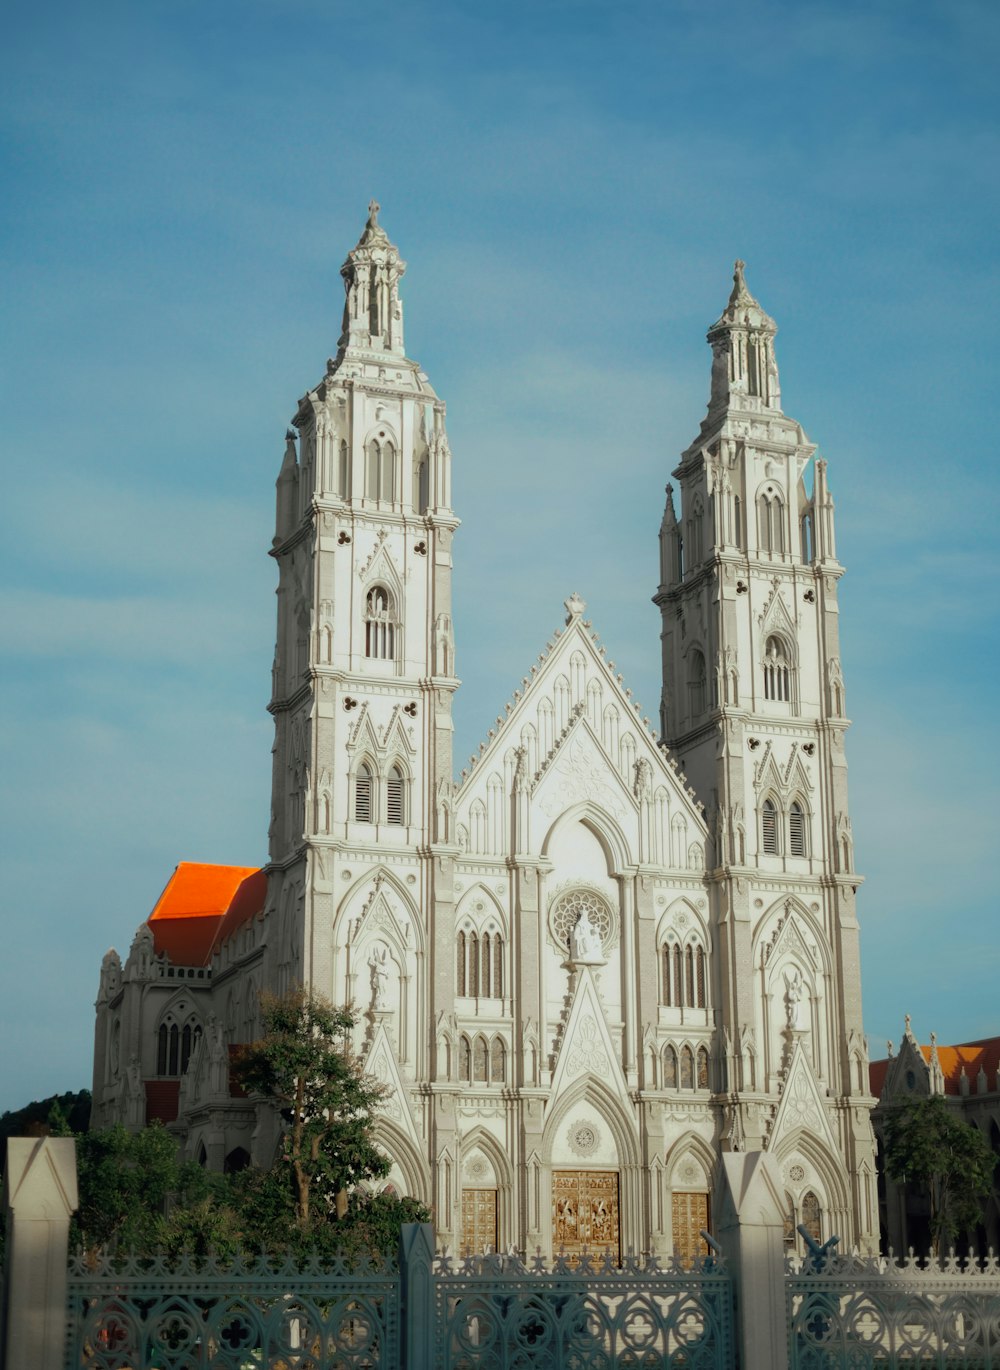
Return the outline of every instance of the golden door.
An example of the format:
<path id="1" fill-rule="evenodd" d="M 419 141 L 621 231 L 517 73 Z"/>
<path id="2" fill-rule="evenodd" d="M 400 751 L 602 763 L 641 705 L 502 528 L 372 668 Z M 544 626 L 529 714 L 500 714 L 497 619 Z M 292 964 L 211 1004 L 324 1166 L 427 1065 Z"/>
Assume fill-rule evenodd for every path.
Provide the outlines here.
<path id="1" fill-rule="evenodd" d="M 462 1224 L 460 1256 L 479 1255 L 497 1250 L 497 1190 L 493 1188 L 469 1188 L 462 1190 Z"/>
<path id="2" fill-rule="evenodd" d="M 556 1255 L 563 1247 L 567 1256 L 575 1260 L 586 1246 L 592 1254 L 602 1257 L 606 1248 L 610 1248 L 615 1264 L 620 1262 L 619 1201 L 618 1172 L 583 1171 L 555 1171 L 553 1175 L 553 1251 Z"/>
<path id="3" fill-rule="evenodd" d="M 708 1255 L 708 1247 L 700 1233 L 702 1229 L 709 1230 L 709 1193 L 691 1192 L 674 1192 L 672 1198 L 673 1252 L 689 1264 L 695 1257 Z"/>

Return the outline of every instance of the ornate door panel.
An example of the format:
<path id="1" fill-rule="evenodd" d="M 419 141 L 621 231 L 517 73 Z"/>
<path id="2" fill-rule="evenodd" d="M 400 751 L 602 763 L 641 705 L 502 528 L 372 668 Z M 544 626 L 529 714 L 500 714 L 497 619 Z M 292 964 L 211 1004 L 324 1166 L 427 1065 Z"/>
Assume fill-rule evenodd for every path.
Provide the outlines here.
<path id="1" fill-rule="evenodd" d="M 464 1188 L 462 1192 L 462 1227 L 460 1249 L 460 1255 L 479 1255 L 497 1250 L 497 1190 L 493 1188 Z"/>
<path id="2" fill-rule="evenodd" d="M 617 1172 L 585 1171 L 555 1171 L 553 1175 L 553 1251 L 557 1254 L 562 1246 L 567 1256 L 575 1260 L 586 1246 L 592 1254 L 603 1256 L 605 1248 L 610 1248 L 615 1264 L 620 1262 L 619 1192 L 619 1177 Z"/>
<path id="3" fill-rule="evenodd" d="M 674 1253 L 688 1263 L 696 1257 L 708 1255 L 708 1247 L 700 1233 L 702 1229 L 709 1230 L 709 1193 L 689 1192 L 674 1192 L 672 1196 L 672 1228 Z"/>

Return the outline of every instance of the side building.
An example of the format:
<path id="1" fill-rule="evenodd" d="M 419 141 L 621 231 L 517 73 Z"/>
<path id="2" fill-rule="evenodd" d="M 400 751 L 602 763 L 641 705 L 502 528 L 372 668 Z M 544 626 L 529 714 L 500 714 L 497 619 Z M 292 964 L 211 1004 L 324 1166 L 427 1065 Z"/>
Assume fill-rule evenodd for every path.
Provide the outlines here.
<path id="1" fill-rule="evenodd" d="M 660 534 L 661 724 L 654 732 L 609 658 L 578 594 L 459 778 L 452 767 L 452 702 L 457 686 L 451 592 L 454 514 L 444 405 L 404 349 L 400 282 L 405 266 L 372 207 L 363 234 L 341 269 L 347 291 L 342 336 L 323 378 L 301 401 L 289 432 L 277 489 L 278 628 L 270 709 L 275 721 L 269 861 L 263 871 L 181 866 L 122 966 L 113 952 L 102 965 L 95 1056 L 95 1122 L 166 1115 L 189 1154 L 214 1166 L 272 1159 L 279 1123 L 267 1108 L 232 1091 L 226 1065 L 233 1048 L 254 1035 L 256 994 L 302 983 L 361 1010 L 355 1046 L 389 1090 L 377 1136 L 394 1164 L 390 1184 L 431 1204 L 440 1240 L 456 1249 L 592 1247 L 692 1253 L 711 1224 L 723 1150 L 768 1149 L 784 1174 L 790 1220 L 868 1247 L 876 1241 L 876 1184 L 866 1050 L 862 1031 L 853 862 L 843 738 L 848 725 L 837 632 L 838 564 L 825 464 L 780 403 L 773 323 L 749 293 L 739 263 L 727 308 L 708 334 L 714 358 L 708 415 L 675 471 Z M 194 870 L 231 891 L 209 910 L 182 876 Z M 175 923 L 204 921 L 196 951 L 168 930 L 164 899 Z M 173 1025 L 190 1027 L 190 1056 L 169 1050 Z"/>
<path id="2" fill-rule="evenodd" d="M 982 1220 L 975 1232 L 961 1234 L 958 1245 L 962 1251 L 973 1245 L 981 1256 L 1000 1251 L 1000 1037 L 947 1046 L 938 1044 L 933 1032 L 928 1043 L 921 1045 L 912 1031 L 909 1014 L 897 1053 L 888 1042 L 889 1056 L 870 1064 L 870 1085 L 877 1102 L 872 1118 L 877 1140 L 880 1215 L 883 1249 L 902 1254 L 911 1249 L 923 1256 L 930 1251 L 929 1201 L 926 1194 L 907 1184 L 897 1182 L 886 1174 L 884 1155 L 886 1124 L 894 1109 L 914 1099 L 943 1096 L 957 1117 L 978 1128 L 996 1156 L 992 1191 L 983 1205 Z"/>

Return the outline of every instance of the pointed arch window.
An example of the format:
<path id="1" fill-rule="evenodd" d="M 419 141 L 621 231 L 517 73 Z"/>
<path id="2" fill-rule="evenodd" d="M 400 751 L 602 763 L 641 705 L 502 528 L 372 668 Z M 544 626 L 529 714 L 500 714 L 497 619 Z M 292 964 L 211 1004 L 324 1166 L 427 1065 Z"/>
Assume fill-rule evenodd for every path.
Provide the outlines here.
<path id="1" fill-rule="evenodd" d="M 457 938 L 456 990 L 457 995 L 462 996 L 466 995 L 466 940 L 465 933 L 460 931 Z"/>
<path id="2" fill-rule="evenodd" d="M 685 1001 L 688 1006 L 693 1006 L 695 1002 L 694 952 L 693 946 L 688 945 L 685 952 Z"/>
<path id="3" fill-rule="evenodd" d="M 764 691 L 765 699 L 786 702 L 790 701 L 790 665 L 785 645 L 780 636 L 772 635 L 766 639 L 764 658 Z"/>
<path id="4" fill-rule="evenodd" d="M 459 932 L 456 941 L 456 992 L 459 996 L 478 998 L 502 998 L 504 977 L 503 962 L 504 949 L 502 936 L 499 931 L 478 933 L 467 929 Z"/>
<path id="5" fill-rule="evenodd" d="M 666 1006 L 673 1006 L 671 950 L 670 944 L 665 944 L 661 951 L 661 981 L 662 1003 Z"/>
<path id="6" fill-rule="evenodd" d="M 471 1046 L 468 1038 L 463 1035 L 460 1040 L 459 1049 L 459 1082 L 471 1083 Z"/>
<path id="7" fill-rule="evenodd" d="M 699 946 L 696 953 L 696 1005 L 703 1009 L 706 1005 L 706 955 L 703 947 Z"/>
<path id="8" fill-rule="evenodd" d="M 802 1196 L 801 1207 L 801 1222 L 812 1239 L 817 1243 L 821 1242 L 821 1210 L 818 1198 L 813 1191 L 808 1191 Z"/>
<path id="9" fill-rule="evenodd" d="M 390 769 L 386 782 L 386 822 L 391 825 L 403 825 L 405 821 L 405 780 L 399 765 L 395 765 Z"/>
<path id="10" fill-rule="evenodd" d="M 491 1045 L 490 1074 L 491 1083 L 503 1083 L 506 1078 L 506 1050 L 505 1045 L 501 1037 L 497 1036 L 493 1040 Z"/>
<path id="11" fill-rule="evenodd" d="M 778 854 L 778 836 L 777 811 L 774 802 L 769 798 L 764 801 L 761 811 L 761 826 L 762 848 L 763 852 L 769 854 Z"/>
<path id="12" fill-rule="evenodd" d="M 346 440 L 341 440 L 339 447 L 337 477 L 337 491 L 342 498 L 346 499 L 350 496 L 349 479 L 349 467 L 348 446 Z"/>
<path id="13" fill-rule="evenodd" d="M 494 973 L 493 978 L 493 997 L 502 999 L 503 993 L 503 945 L 499 934 L 495 934 L 493 940 Z"/>
<path id="14" fill-rule="evenodd" d="M 709 1055 L 706 1047 L 703 1045 L 698 1048 L 696 1059 L 696 1064 L 697 1072 L 696 1076 L 698 1088 L 706 1090 L 709 1088 Z"/>
<path id="15" fill-rule="evenodd" d="M 758 544 L 761 552 L 767 554 L 782 554 L 784 550 L 783 504 L 780 495 L 775 489 L 770 488 L 759 496 L 757 501 L 758 519 Z"/>
<path id="16" fill-rule="evenodd" d="M 469 955 L 467 985 L 467 994 L 472 997 L 478 997 L 479 993 L 479 939 L 477 934 L 474 932 L 469 934 L 467 941 Z"/>
<path id="17" fill-rule="evenodd" d="M 395 448 L 393 442 L 387 439 L 381 442 L 373 437 L 367 444 L 365 455 L 365 494 L 367 499 L 390 502 L 395 498 Z"/>
<path id="18" fill-rule="evenodd" d="M 369 590 L 366 598 L 365 621 L 365 653 L 368 658 L 395 659 L 395 606 L 393 596 L 386 587 L 377 584 Z"/>
<path id="19" fill-rule="evenodd" d="M 799 801 L 793 801 L 789 811 L 789 854 L 794 857 L 807 857 L 807 839 L 805 813 L 803 807 Z"/>
<path id="20" fill-rule="evenodd" d="M 480 994 L 484 997 L 490 997 L 491 972 L 492 968 L 491 955 L 491 940 L 490 935 L 487 931 L 481 938 L 481 957 Z"/>
<path id="21" fill-rule="evenodd" d="M 480 1035 L 475 1040 L 473 1051 L 473 1078 L 475 1082 L 486 1083 L 489 1079 L 489 1057 L 486 1039 Z"/>
<path id="22" fill-rule="evenodd" d="M 675 1006 L 681 1006 L 683 1002 L 682 950 L 679 944 L 675 944 L 673 950 L 674 986 L 674 1000 Z"/>
<path id="23" fill-rule="evenodd" d="M 680 1057 L 680 1089 L 694 1089 L 694 1055 L 690 1047 L 686 1045 L 682 1049 Z"/>
<path id="24" fill-rule="evenodd" d="M 182 1026 L 170 1016 L 160 1024 L 157 1036 L 157 1075 L 163 1077 L 175 1077 L 186 1073 L 193 1052 L 202 1034 L 202 1028 L 195 1018 L 191 1018 Z"/>
<path id="25" fill-rule="evenodd" d="M 668 1089 L 676 1089 L 678 1081 L 678 1063 L 677 1052 L 673 1046 L 667 1045 L 663 1053 L 663 1088 Z"/>
<path id="26" fill-rule="evenodd" d="M 692 718 L 698 716 L 704 712 L 706 705 L 706 686 L 707 678 L 705 658 L 702 652 L 698 649 L 693 649 L 689 655 L 688 670 L 689 696 L 689 704 Z"/>
<path id="27" fill-rule="evenodd" d="M 367 823 L 373 823 L 374 780 L 372 771 L 367 763 L 362 762 L 358 769 L 355 779 L 354 798 L 354 818 L 356 822 Z"/>

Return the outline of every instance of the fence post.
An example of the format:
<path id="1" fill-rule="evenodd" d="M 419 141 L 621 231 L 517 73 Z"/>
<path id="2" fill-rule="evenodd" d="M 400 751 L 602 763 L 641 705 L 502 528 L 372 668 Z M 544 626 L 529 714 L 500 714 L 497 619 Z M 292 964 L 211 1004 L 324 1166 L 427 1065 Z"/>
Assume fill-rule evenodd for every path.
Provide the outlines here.
<path id="1" fill-rule="evenodd" d="M 68 1237 L 70 1218 L 78 1205 L 75 1141 L 71 1138 L 8 1138 L 7 1159 L 3 1191 L 3 1206 L 7 1230 L 7 1256 L 4 1301 L 5 1308 L 4 1347 L 8 1370 L 60 1370 L 64 1363 L 66 1341 Z"/>
<path id="2" fill-rule="evenodd" d="M 734 1281 L 741 1370 L 788 1370 L 788 1339 L 784 1267 L 784 1189 L 778 1164 L 768 1152 L 723 1153 L 724 1194 L 716 1234 Z"/>
<path id="3" fill-rule="evenodd" d="M 400 1340 L 403 1370 L 434 1370 L 434 1344 L 435 1312 L 433 1263 L 434 1253 L 434 1230 L 431 1224 L 402 1224 L 399 1249 L 400 1289 Z"/>

